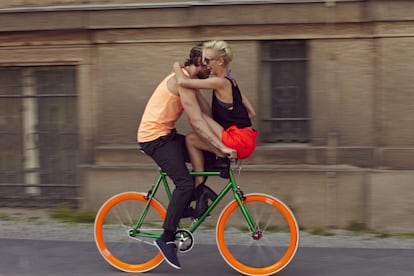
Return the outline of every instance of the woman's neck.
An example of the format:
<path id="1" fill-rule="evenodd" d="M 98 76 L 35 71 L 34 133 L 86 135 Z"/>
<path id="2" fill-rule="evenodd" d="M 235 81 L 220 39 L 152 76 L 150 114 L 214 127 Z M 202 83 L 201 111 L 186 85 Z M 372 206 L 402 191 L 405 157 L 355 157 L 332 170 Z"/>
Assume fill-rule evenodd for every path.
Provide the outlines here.
<path id="1" fill-rule="evenodd" d="M 217 73 L 216 71 L 216 76 L 219 77 L 225 78 L 225 77 L 229 75 L 230 71 L 228 68 L 229 67 L 222 67 Z"/>

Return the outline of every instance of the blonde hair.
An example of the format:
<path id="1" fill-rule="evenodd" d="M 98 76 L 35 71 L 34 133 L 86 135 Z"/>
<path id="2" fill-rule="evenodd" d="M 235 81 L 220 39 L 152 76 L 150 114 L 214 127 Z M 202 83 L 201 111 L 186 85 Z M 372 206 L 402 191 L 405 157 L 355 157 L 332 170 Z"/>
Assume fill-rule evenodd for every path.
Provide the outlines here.
<path id="1" fill-rule="evenodd" d="M 220 40 L 210 40 L 212 41 L 208 41 L 203 44 L 203 60 L 204 60 L 206 49 L 214 49 L 218 51 L 219 53 L 219 57 L 223 58 L 226 64 L 228 65 L 233 59 L 233 54 L 230 46 L 226 41 Z"/>

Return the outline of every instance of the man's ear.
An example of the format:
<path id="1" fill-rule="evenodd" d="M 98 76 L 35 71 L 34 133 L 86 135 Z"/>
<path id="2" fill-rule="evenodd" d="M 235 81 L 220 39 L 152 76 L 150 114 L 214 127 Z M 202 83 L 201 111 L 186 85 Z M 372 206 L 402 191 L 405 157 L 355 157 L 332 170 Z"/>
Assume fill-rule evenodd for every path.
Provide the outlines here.
<path id="1" fill-rule="evenodd" d="M 197 64 L 195 65 L 200 66 L 202 65 L 202 57 L 198 57 L 197 60 Z"/>

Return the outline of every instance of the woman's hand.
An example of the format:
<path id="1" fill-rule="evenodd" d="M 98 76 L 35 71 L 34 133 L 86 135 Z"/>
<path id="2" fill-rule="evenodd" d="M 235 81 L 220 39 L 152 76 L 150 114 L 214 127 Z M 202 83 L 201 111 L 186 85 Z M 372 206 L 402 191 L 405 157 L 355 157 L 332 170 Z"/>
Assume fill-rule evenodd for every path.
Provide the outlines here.
<path id="1" fill-rule="evenodd" d="M 248 115 L 251 121 L 252 120 L 256 117 L 256 114 L 254 110 L 253 111 L 251 110 L 248 111 Z"/>

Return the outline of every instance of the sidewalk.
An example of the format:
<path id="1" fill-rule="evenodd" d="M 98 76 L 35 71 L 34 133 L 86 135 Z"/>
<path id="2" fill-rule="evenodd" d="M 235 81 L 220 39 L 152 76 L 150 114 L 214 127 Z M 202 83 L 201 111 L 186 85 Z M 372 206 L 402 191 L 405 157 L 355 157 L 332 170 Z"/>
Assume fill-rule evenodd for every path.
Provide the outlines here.
<path id="1" fill-rule="evenodd" d="M 94 241 L 93 224 L 82 224 L 62 223 L 50 218 L 46 209 L 22 209 L 0 208 L 0 239 L 25 239 L 48 240 L 87 241 Z M 320 247 L 343 248 L 383 248 L 406 249 L 414 249 L 414 238 L 403 238 L 395 237 L 379 238 L 374 235 L 368 234 L 356 234 L 348 231 L 340 230 L 335 230 L 335 235 L 331 236 L 313 235 L 302 231 L 300 237 L 300 247 Z M 215 234 L 214 230 L 203 230 L 195 232 L 194 236 L 198 244 L 215 244 Z"/>

